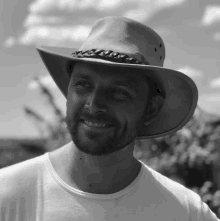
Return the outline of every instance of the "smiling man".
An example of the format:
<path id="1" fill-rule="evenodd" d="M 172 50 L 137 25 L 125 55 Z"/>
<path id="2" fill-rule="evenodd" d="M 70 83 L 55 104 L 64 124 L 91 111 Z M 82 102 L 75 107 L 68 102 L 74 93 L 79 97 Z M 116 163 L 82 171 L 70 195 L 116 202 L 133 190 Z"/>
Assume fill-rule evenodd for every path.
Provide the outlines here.
<path id="1" fill-rule="evenodd" d="M 68 88 L 67 105 L 67 113 L 66 122 L 73 141 L 72 145 L 69 145 L 64 153 L 68 156 L 68 162 L 56 167 L 70 173 L 62 176 L 65 180 L 65 177 L 69 177 L 78 188 L 86 192 L 107 194 L 117 192 L 130 184 L 138 174 L 141 168 L 141 163 L 133 157 L 134 142 L 141 124 L 146 116 L 146 105 L 150 105 L 150 90 L 152 94 L 153 88 L 142 71 L 136 74 L 136 70 L 127 70 L 125 75 L 124 68 L 118 67 L 108 67 L 108 69 L 102 65 L 82 63 L 75 64 Z M 155 107 L 148 118 L 148 121 L 153 120 L 159 108 Z M 163 98 L 157 95 L 158 100 L 157 104 L 163 104 Z M 59 160 L 52 157 L 55 153 L 51 153 L 52 161 L 55 165 Z M 66 169 L 71 167 L 71 170 Z"/>
<path id="2" fill-rule="evenodd" d="M 198 99 L 198 90 L 192 79 L 180 72 L 163 67 L 165 56 L 165 44 L 159 35 L 149 27 L 130 19 L 122 17 L 107 17 L 96 21 L 88 37 L 79 50 L 44 47 L 38 48 L 41 58 L 55 82 L 67 100 L 66 124 L 72 139 L 70 143 L 43 155 L 0 170 L 0 219 L 6 221 L 17 221 L 32 220 L 47 221 L 51 220 L 64 221 L 102 221 L 144 221 L 218 221 L 217 217 L 201 199 L 199 195 L 180 184 L 162 175 L 135 158 L 133 154 L 136 139 L 147 139 L 165 136 L 181 129 L 191 118 L 195 110 Z"/>

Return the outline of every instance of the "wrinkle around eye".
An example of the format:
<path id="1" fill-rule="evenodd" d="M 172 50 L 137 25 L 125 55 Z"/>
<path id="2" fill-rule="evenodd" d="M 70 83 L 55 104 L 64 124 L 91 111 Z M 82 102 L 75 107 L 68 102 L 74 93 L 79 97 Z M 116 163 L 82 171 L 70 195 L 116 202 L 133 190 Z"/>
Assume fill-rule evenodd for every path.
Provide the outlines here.
<path id="1" fill-rule="evenodd" d="M 133 100 L 137 99 L 137 95 L 136 92 L 129 92 L 126 90 L 121 88 L 115 87 L 111 87 L 107 89 L 106 88 L 106 93 L 109 98 L 109 94 L 110 95 L 110 99 L 112 99 L 112 97 L 119 97 L 117 98 L 113 98 L 116 100 Z M 74 82 L 73 85 L 73 90 L 77 92 L 78 93 L 83 93 L 83 94 L 88 92 L 88 93 L 92 91 L 93 86 L 90 82 L 83 80 L 79 80 L 81 81 Z"/>
<path id="2" fill-rule="evenodd" d="M 90 83 L 86 81 L 79 81 L 75 83 L 74 86 L 83 85 L 81 84 L 86 85 L 84 84 L 90 85 Z"/>
<path id="3" fill-rule="evenodd" d="M 129 94 L 128 92 L 121 89 L 116 88 L 112 90 L 114 92 L 118 93 L 120 97 L 120 95 L 125 96 L 131 98 L 130 92 Z M 117 92 L 122 92 L 120 93 Z"/>

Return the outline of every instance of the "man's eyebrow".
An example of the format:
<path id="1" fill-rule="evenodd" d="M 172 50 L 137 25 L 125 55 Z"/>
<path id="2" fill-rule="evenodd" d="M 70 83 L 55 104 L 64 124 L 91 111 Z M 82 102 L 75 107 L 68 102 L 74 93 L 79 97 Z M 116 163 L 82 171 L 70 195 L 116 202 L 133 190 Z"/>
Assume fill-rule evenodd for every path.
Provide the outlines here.
<path id="1" fill-rule="evenodd" d="M 123 86 L 133 90 L 137 93 L 138 93 L 138 91 L 135 83 L 129 80 L 118 80 L 113 83 L 118 86 Z"/>
<path id="2" fill-rule="evenodd" d="M 82 78 L 88 80 L 91 78 L 89 77 L 91 76 L 80 73 L 75 73 L 73 77 Z"/>

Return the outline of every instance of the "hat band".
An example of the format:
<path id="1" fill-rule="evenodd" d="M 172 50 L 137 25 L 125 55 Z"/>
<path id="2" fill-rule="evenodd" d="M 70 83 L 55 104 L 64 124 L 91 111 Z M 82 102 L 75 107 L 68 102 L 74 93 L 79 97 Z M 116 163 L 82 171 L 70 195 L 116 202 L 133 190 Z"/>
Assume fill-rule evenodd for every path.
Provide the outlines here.
<path id="1" fill-rule="evenodd" d="M 123 63 L 138 64 L 149 65 L 149 63 L 145 60 L 143 56 L 141 56 L 143 61 L 143 62 L 140 61 L 134 58 L 130 57 L 127 55 L 117 52 L 115 52 L 110 50 L 94 49 L 90 49 L 92 50 L 80 51 L 76 51 L 73 53 L 72 54 L 73 57 L 77 57 L 79 58 L 86 57 L 101 58 L 107 60 Z"/>
<path id="2" fill-rule="evenodd" d="M 72 57 L 80 58 L 89 57 L 96 58 L 100 58 L 106 60 L 112 61 L 120 63 L 139 64 L 145 65 L 149 65 L 149 63 L 145 60 L 143 56 L 142 57 L 142 61 L 143 59 L 145 63 L 142 62 L 134 58 L 130 57 L 127 55 L 109 50 L 97 49 L 92 49 L 90 50 L 80 51 L 76 51 L 70 55 L 74 56 Z M 154 82 L 155 85 L 158 93 L 161 93 L 161 90 L 158 85 Z M 71 73 L 70 73 L 72 68 L 69 67 L 68 73 L 71 75 Z M 151 81 L 153 80 L 151 79 L 150 79 Z"/>

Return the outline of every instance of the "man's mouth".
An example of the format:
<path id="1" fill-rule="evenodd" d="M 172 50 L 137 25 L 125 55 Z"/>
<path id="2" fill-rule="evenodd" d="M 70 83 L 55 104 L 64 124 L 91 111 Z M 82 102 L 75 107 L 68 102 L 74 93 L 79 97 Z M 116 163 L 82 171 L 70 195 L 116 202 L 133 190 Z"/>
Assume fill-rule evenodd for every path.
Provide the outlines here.
<path id="1" fill-rule="evenodd" d="M 90 127 L 101 128 L 108 128 L 113 126 L 113 124 L 109 123 L 103 123 L 91 122 L 86 120 L 82 120 L 83 123 Z"/>

